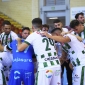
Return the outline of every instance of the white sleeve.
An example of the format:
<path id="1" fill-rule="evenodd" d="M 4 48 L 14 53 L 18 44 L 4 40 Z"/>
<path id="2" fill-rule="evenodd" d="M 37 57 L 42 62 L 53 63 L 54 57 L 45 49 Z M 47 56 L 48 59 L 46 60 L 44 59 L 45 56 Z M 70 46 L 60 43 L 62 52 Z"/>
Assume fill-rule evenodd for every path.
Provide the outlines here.
<path id="1" fill-rule="evenodd" d="M 11 35 L 13 40 L 14 40 L 18 38 L 18 36 L 15 32 L 11 31 Z"/>
<path id="2" fill-rule="evenodd" d="M 64 32 L 68 32 L 68 29 L 66 28 L 62 28 Z"/>
<path id="3" fill-rule="evenodd" d="M 68 34 L 67 33 L 64 37 L 66 36 L 70 38 L 71 41 L 77 40 L 77 39 L 74 35 Z"/>
<path id="4" fill-rule="evenodd" d="M 30 34 L 26 39 L 25 42 L 32 45 L 34 40 L 36 39 L 36 37 L 35 33 Z"/>

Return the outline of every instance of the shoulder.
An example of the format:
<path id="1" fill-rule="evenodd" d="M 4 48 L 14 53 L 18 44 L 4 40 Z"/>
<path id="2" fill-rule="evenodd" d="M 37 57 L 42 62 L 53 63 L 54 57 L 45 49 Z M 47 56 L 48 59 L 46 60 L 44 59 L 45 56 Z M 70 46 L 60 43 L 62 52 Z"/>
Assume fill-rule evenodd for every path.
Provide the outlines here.
<path id="1" fill-rule="evenodd" d="M 15 32 L 11 31 L 10 33 L 13 35 L 17 35 Z"/>
<path id="2" fill-rule="evenodd" d="M 5 33 L 4 32 L 0 34 L 0 38 L 2 38 L 3 37 Z"/>
<path id="3" fill-rule="evenodd" d="M 15 32 L 11 31 L 10 33 L 12 37 L 12 39 L 14 39 L 18 38 L 18 36 Z"/>
<path id="4" fill-rule="evenodd" d="M 68 32 L 68 29 L 66 28 L 62 28 L 64 32 Z"/>
<path id="5" fill-rule="evenodd" d="M 75 36 L 72 34 L 66 34 L 65 36 L 69 37 L 71 41 L 73 41 L 77 40 L 76 36 Z"/>
<path id="6" fill-rule="evenodd" d="M 5 33 L 4 32 L 0 34 L 0 35 L 4 35 Z"/>

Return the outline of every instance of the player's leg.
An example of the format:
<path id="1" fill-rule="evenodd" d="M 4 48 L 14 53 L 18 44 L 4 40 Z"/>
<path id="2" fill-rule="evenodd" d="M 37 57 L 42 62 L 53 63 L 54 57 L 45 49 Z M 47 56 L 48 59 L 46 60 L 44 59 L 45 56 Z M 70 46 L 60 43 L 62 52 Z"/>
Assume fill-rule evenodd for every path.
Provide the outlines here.
<path id="1" fill-rule="evenodd" d="M 27 70 L 23 70 L 23 76 L 22 74 L 23 78 L 24 85 L 34 85 L 34 69 L 31 71 Z"/>
<path id="2" fill-rule="evenodd" d="M 54 73 L 53 74 L 52 80 L 50 85 L 61 85 L 61 68 L 62 67 L 58 66 L 54 68 L 53 69 Z"/>
<path id="3" fill-rule="evenodd" d="M 85 79 L 84 81 L 85 76 L 84 78 L 85 74 L 84 75 L 85 71 L 85 67 L 83 66 L 84 67 L 80 66 L 76 66 L 76 68 L 75 66 L 72 74 L 73 76 L 72 75 L 73 81 L 73 85 L 85 85 L 84 83 Z"/>
<path id="4" fill-rule="evenodd" d="M 65 62 L 66 69 L 67 77 L 68 85 L 72 85 L 72 71 L 70 67 L 69 66 L 70 60 L 67 61 L 69 62 Z"/>
<path id="5" fill-rule="evenodd" d="M 2 59 L 2 63 L 4 67 L 4 74 L 7 81 L 7 84 L 9 79 L 9 77 L 8 79 L 9 75 L 9 70 L 12 63 L 12 57 L 13 57 L 11 53 L 9 52 L 2 52 L 1 55 Z"/>
<path id="6" fill-rule="evenodd" d="M 38 71 L 36 76 L 35 85 L 50 85 L 51 80 L 52 78 L 52 74 L 53 76 L 52 70 L 48 70 L 50 69 L 46 70 Z"/>
<path id="7" fill-rule="evenodd" d="M 35 85 L 58 85 L 59 82 L 59 85 L 61 85 L 61 67 L 60 66 L 58 67 L 51 67 L 47 69 L 39 71 L 40 72 L 37 72 L 36 80 Z"/>
<path id="8" fill-rule="evenodd" d="M 0 70 L 0 85 L 6 85 L 6 82 L 4 74 L 2 70 Z"/>
<path id="9" fill-rule="evenodd" d="M 21 85 L 21 75 L 22 75 L 20 70 L 12 70 L 10 73 L 10 75 L 8 85 Z"/>
<path id="10" fill-rule="evenodd" d="M 0 56 L 0 85 L 6 85 L 6 82 L 5 77 L 3 71 L 2 58 Z"/>

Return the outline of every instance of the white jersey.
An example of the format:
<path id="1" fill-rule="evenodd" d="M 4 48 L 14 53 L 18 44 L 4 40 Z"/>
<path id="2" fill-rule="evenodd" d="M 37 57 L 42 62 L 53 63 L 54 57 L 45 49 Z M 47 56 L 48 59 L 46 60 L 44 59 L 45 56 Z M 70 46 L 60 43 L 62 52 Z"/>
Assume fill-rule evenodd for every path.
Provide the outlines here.
<path id="1" fill-rule="evenodd" d="M 64 35 L 69 37 L 71 41 L 67 44 L 67 49 L 68 47 L 69 54 L 71 58 L 72 64 L 75 66 L 79 66 L 80 65 L 85 66 L 85 51 L 84 44 L 81 42 L 74 36 L 70 34 L 66 34 L 68 35 Z"/>
<path id="2" fill-rule="evenodd" d="M 68 32 L 68 29 L 66 28 L 62 28 L 63 32 Z"/>
<path id="3" fill-rule="evenodd" d="M 4 46 L 11 42 L 13 40 L 17 39 L 18 37 L 16 33 L 12 31 L 11 31 L 9 35 L 5 35 L 5 32 L 1 33 L 0 37 L 0 41 L 2 44 Z"/>
<path id="4" fill-rule="evenodd" d="M 39 65 L 38 70 L 48 67 L 53 66 L 60 64 L 56 51 L 54 47 L 54 41 L 51 39 L 49 39 L 43 36 L 41 36 L 39 31 L 37 31 L 28 36 L 26 40 L 24 41 L 27 43 L 31 43 L 29 44 L 33 45 L 34 51 L 36 55 L 38 64 Z"/>

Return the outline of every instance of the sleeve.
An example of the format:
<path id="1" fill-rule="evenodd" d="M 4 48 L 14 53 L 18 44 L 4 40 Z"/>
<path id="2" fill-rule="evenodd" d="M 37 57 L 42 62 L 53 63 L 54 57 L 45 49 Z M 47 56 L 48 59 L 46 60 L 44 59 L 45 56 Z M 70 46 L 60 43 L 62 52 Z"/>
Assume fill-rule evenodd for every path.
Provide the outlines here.
<path id="1" fill-rule="evenodd" d="M 64 32 L 68 32 L 68 29 L 66 28 L 62 28 Z"/>
<path id="2" fill-rule="evenodd" d="M 0 34 L 0 41 L 1 43 L 2 39 L 3 34 Z"/>
<path id="3" fill-rule="evenodd" d="M 11 30 L 12 40 L 16 40 L 18 37 L 18 35 L 12 31 Z"/>
<path id="4" fill-rule="evenodd" d="M 12 50 L 12 42 L 8 44 L 7 47 L 8 50 Z"/>
<path id="5" fill-rule="evenodd" d="M 77 40 L 77 39 L 74 35 L 68 34 L 67 34 L 63 37 L 69 37 L 71 41 L 71 42 Z"/>
<path id="6" fill-rule="evenodd" d="M 37 38 L 36 37 L 35 33 L 33 33 L 29 35 L 24 42 L 28 44 L 29 46 L 29 44 L 33 45 L 33 41 Z"/>

